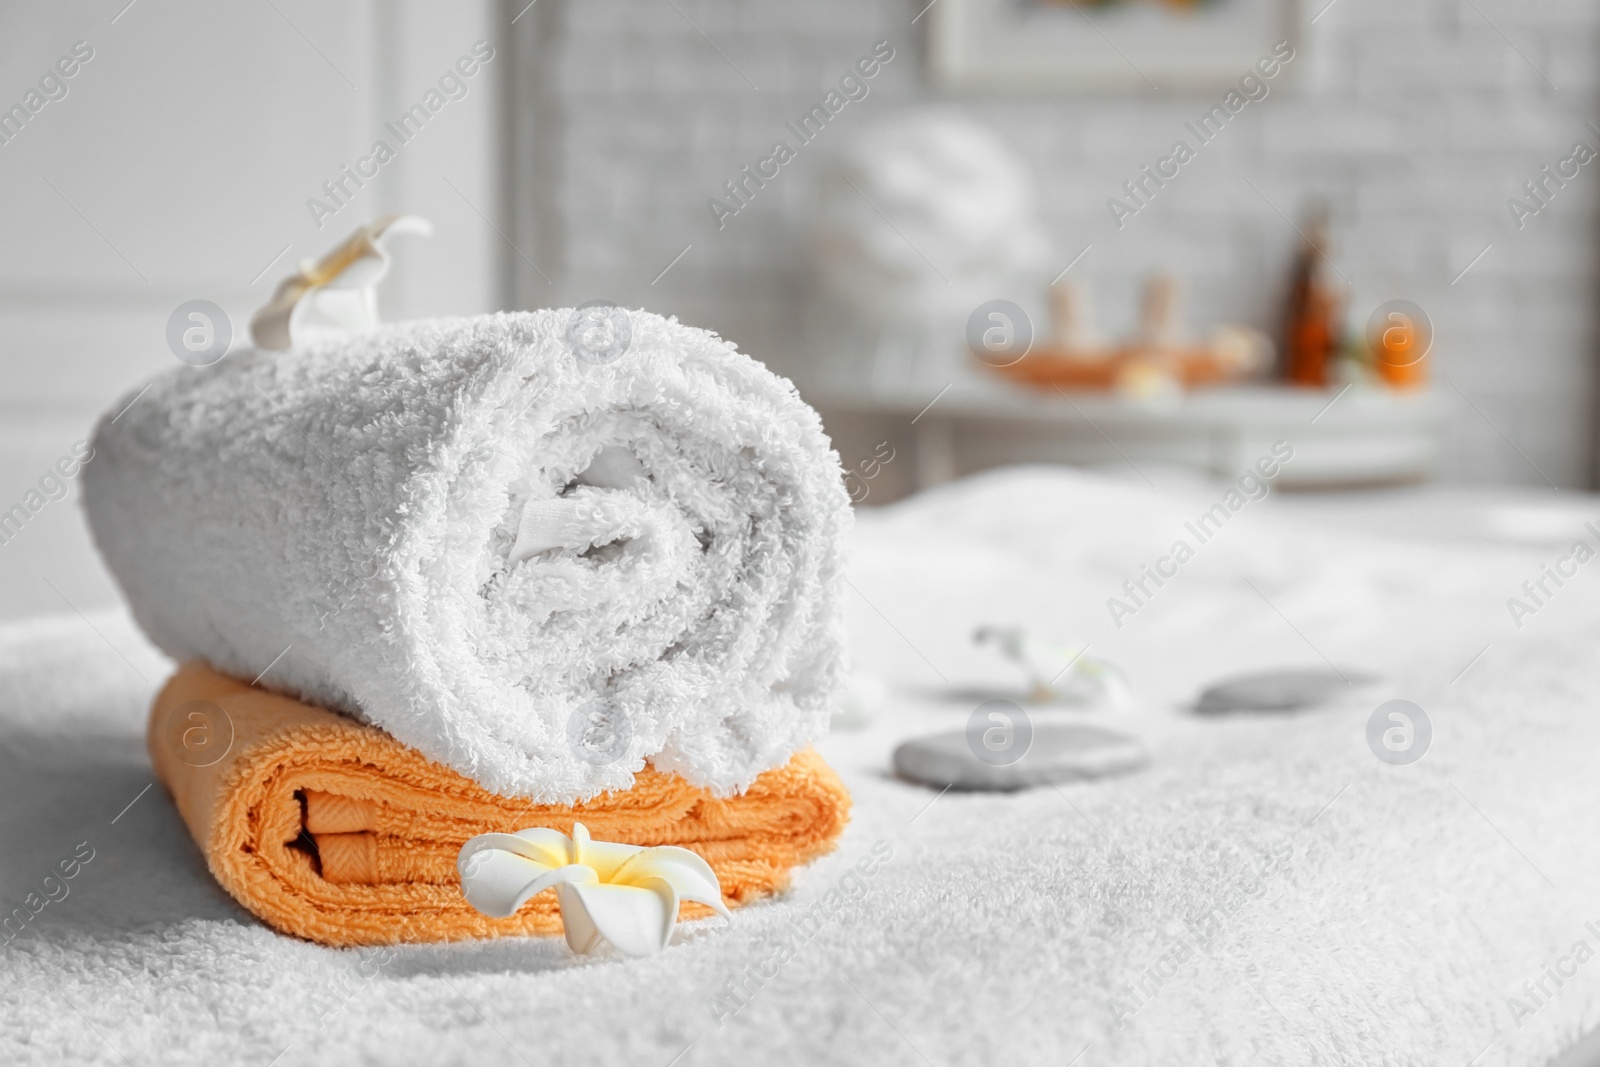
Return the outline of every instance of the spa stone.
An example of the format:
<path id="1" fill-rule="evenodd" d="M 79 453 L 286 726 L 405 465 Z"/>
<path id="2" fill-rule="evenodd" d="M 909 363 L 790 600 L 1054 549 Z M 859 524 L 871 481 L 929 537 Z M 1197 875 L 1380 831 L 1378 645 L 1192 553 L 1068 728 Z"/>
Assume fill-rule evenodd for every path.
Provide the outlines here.
<path id="1" fill-rule="evenodd" d="M 1009 791 L 1126 773 L 1144 767 L 1150 759 L 1143 745 L 1131 737 L 1090 725 L 1045 723 L 1033 726 L 1031 744 L 1017 761 L 1001 766 L 981 759 L 973 752 L 967 732 L 954 732 L 913 739 L 898 746 L 893 757 L 894 768 L 901 777 L 933 787 L 983 791 Z"/>
<path id="2" fill-rule="evenodd" d="M 1289 711 L 1324 703 L 1342 691 L 1373 682 L 1377 678 L 1359 672 L 1310 669 L 1288 669 L 1242 675 L 1216 683 L 1202 692 L 1195 710 L 1201 714 L 1222 714 L 1238 711 Z"/>

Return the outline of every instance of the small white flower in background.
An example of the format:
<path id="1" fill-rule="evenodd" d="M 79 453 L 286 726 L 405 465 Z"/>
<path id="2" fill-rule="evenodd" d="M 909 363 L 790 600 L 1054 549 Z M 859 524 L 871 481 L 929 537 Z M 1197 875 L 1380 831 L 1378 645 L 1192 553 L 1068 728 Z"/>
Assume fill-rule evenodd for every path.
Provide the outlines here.
<path id="1" fill-rule="evenodd" d="M 1030 688 L 1027 699 L 1034 703 L 1060 703 L 1084 706 L 1103 706 L 1122 711 L 1132 703 L 1132 694 L 1124 673 L 1111 662 L 1087 656 L 1087 649 L 1041 639 L 1019 626 L 983 625 L 973 633 L 973 642 L 980 646 L 992 644 L 1006 657 L 1024 668 L 1028 672 Z"/>
<path id="2" fill-rule="evenodd" d="M 594 841 L 582 823 L 574 823 L 572 837 L 550 828 L 531 828 L 513 834 L 489 833 L 472 838 L 462 847 L 457 864 L 465 897 L 474 908 L 494 918 L 510 917 L 537 893 L 555 886 L 567 942 L 576 953 L 591 953 L 605 940 L 627 956 L 645 956 L 661 950 L 670 942 L 682 900 L 706 904 L 727 919 L 731 918 L 721 899 L 720 884 L 710 866 L 697 853 L 675 846 L 649 847 Z"/>

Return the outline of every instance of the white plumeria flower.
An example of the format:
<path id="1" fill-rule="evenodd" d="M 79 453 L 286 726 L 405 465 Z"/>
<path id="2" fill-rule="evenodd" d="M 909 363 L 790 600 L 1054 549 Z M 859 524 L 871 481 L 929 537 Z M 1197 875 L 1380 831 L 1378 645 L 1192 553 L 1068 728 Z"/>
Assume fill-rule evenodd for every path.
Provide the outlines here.
<path id="1" fill-rule="evenodd" d="M 524 829 L 513 834 L 489 833 L 472 838 L 462 847 L 457 864 L 465 897 L 475 909 L 495 918 L 510 917 L 539 892 L 555 886 L 567 942 L 575 953 L 592 953 L 604 939 L 628 956 L 645 956 L 661 950 L 670 942 L 682 899 L 710 906 L 726 919 L 732 918 L 722 901 L 719 880 L 704 859 L 690 850 L 673 846 L 650 847 L 594 841 L 582 823 L 574 823 L 572 837 L 550 828 Z"/>

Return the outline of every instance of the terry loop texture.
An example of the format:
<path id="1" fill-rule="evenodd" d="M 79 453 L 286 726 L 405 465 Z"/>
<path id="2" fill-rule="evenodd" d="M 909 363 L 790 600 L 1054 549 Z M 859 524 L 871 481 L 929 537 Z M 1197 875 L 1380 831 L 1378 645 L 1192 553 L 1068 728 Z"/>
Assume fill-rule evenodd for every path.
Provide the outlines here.
<path id="1" fill-rule="evenodd" d="M 179 367 L 100 422 L 84 479 L 89 524 L 139 623 L 176 660 L 202 659 L 230 673 L 360 717 L 498 793 L 566 803 L 630 785 L 645 762 L 722 793 L 737 791 L 824 734 L 842 670 L 840 541 L 851 517 L 837 462 L 816 416 L 790 385 L 712 334 L 649 313 L 614 310 L 632 343 L 607 363 L 569 338 L 575 312 L 558 310 L 406 323 L 280 353 L 243 350 L 208 368 Z"/>
<path id="2" fill-rule="evenodd" d="M 760 776 L 741 797 L 718 798 L 675 775 L 645 768 L 629 790 L 603 794 L 580 805 L 549 805 L 497 796 L 367 725 L 219 675 L 200 664 L 189 664 L 168 681 L 152 707 L 147 736 L 151 759 L 218 882 L 246 908 L 280 931 L 335 946 L 441 941 L 520 934 L 558 934 L 562 928 L 554 892 L 540 894 L 509 919 L 493 919 L 470 907 L 460 889 L 455 861 L 464 842 L 479 834 L 545 826 L 570 834 L 579 820 L 599 839 L 639 845 L 679 845 L 699 853 L 716 872 L 726 904 L 737 906 L 784 889 L 792 868 L 831 850 L 849 817 L 850 797 L 832 770 L 809 748 Z M 685 903 L 684 918 L 709 916 L 710 908 Z"/>

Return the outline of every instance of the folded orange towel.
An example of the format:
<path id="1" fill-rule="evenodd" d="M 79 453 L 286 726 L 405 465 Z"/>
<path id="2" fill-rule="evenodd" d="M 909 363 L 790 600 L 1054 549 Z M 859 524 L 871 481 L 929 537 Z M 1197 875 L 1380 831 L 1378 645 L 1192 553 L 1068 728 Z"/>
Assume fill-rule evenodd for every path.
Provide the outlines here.
<path id="1" fill-rule="evenodd" d="M 574 820 L 582 821 L 597 839 L 642 845 L 680 845 L 701 854 L 717 873 L 725 902 L 734 907 L 785 888 L 790 869 L 832 849 L 848 818 L 850 796 L 832 770 L 810 749 L 763 775 L 742 795 L 722 799 L 647 765 L 627 791 L 606 793 L 576 805 L 542 805 L 496 795 L 367 725 L 189 664 L 178 671 L 155 698 L 147 740 L 154 765 L 219 883 L 249 910 L 280 931 L 337 947 L 562 932 L 553 889 L 536 897 L 509 919 L 492 919 L 474 910 L 461 895 L 455 864 L 461 845 L 474 835 L 543 826 L 571 833 Z M 682 918 L 710 915 L 704 905 L 684 904 Z"/>

